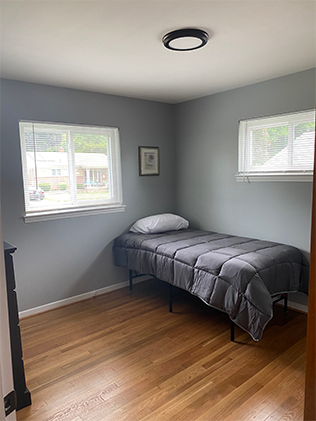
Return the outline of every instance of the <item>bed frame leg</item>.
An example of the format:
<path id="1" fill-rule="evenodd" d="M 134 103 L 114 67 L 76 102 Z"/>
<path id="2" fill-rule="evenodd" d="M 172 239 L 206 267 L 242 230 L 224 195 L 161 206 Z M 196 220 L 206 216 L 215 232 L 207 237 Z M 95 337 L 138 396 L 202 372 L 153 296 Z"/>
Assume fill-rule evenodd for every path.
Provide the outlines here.
<path id="1" fill-rule="evenodd" d="M 169 284 L 169 312 L 172 313 L 173 309 L 173 300 L 172 302 L 173 298 L 173 291 L 172 284 Z"/>
<path id="2" fill-rule="evenodd" d="M 283 293 L 284 299 L 284 312 L 287 313 L 288 309 L 288 295 L 286 292 L 284 295 Z"/>
<path id="3" fill-rule="evenodd" d="M 129 270 L 129 288 L 131 292 L 133 288 L 133 281 L 132 270 Z"/>
<path id="4" fill-rule="evenodd" d="M 231 321 L 230 337 L 230 341 L 231 339 L 232 343 L 235 339 L 235 325 L 233 321 Z"/>

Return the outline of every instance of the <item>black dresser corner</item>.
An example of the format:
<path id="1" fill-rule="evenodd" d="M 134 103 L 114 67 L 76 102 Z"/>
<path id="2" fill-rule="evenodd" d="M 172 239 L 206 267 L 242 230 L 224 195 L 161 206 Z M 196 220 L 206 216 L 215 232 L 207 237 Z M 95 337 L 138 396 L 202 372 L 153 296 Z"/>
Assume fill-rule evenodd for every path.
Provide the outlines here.
<path id="1" fill-rule="evenodd" d="M 11 347 L 12 368 L 13 376 L 14 388 L 16 392 L 17 402 L 17 410 L 21 409 L 27 406 L 31 405 L 31 394 L 26 386 L 24 366 L 20 331 L 17 299 L 15 277 L 14 272 L 13 255 L 17 249 L 16 247 L 4 241 L 4 250 L 5 266 L 7 289 L 8 308 L 9 318 L 9 324 Z"/>

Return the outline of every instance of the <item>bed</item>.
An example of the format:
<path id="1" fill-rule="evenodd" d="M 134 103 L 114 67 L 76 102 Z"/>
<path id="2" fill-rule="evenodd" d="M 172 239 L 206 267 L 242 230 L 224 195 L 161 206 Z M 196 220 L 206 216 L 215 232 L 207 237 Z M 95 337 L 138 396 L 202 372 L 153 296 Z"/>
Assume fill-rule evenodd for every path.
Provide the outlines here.
<path id="1" fill-rule="evenodd" d="M 166 225 L 167 230 L 160 231 L 159 226 L 152 230 L 136 230 L 132 227 L 130 232 L 124 233 L 115 239 L 113 248 L 115 264 L 124 267 L 139 274 L 150 274 L 165 282 L 185 290 L 198 297 L 208 305 L 227 313 L 232 322 L 248 332 L 255 341 L 260 340 L 265 327 L 273 316 L 273 304 L 274 298 L 286 293 L 299 291 L 307 293 L 308 287 L 308 263 L 299 249 L 288 245 L 208 231 L 189 229 L 188 224 L 176 225 L 177 229 L 168 230 L 171 225 Z"/>

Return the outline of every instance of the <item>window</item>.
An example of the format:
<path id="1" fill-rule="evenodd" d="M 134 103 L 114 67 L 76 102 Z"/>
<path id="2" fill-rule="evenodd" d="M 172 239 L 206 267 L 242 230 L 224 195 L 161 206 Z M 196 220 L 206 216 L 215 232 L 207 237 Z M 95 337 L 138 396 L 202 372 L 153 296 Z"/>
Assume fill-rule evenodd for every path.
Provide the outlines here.
<path id="1" fill-rule="evenodd" d="M 60 176 L 61 174 L 61 169 L 57 169 L 53 168 L 52 171 L 52 176 L 56 176 L 56 175 Z"/>
<path id="2" fill-rule="evenodd" d="M 315 109 L 299 112 L 255 119 L 240 121 L 239 125 L 238 168 L 237 181 L 308 181 L 312 181 L 314 157 L 315 137 Z"/>
<path id="3" fill-rule="evenodd" d="M 26 215 L 25 222 L 105 212 L 123 211 L 122 196 L 119 133 L 117 128 L 30 122 L 22 121 L 20 125 L 20 134 Z"/>

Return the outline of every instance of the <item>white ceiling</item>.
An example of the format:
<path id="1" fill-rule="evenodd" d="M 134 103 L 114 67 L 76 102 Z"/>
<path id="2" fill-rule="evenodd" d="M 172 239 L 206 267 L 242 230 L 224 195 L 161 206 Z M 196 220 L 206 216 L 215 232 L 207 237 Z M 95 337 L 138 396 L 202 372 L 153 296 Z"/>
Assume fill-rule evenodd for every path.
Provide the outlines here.
<path id="1" fill-rule="evenodd" d="M 176 103 L 316 67 L 316 0 L 247 0 L 221 0 L 215 1 L 183 0 L 106 0 L 92 1 L 43 0 L 31 1 L 1 0 L 1 77 L 11 79 L 160 101 Z M 161 42 L 163 35 L 169 31 L 184 27 L 196 27 L 206 30 L 210 36 L 209 42 L 203 49 L 187 52 L 178 52 L 165 49 Z"/>

